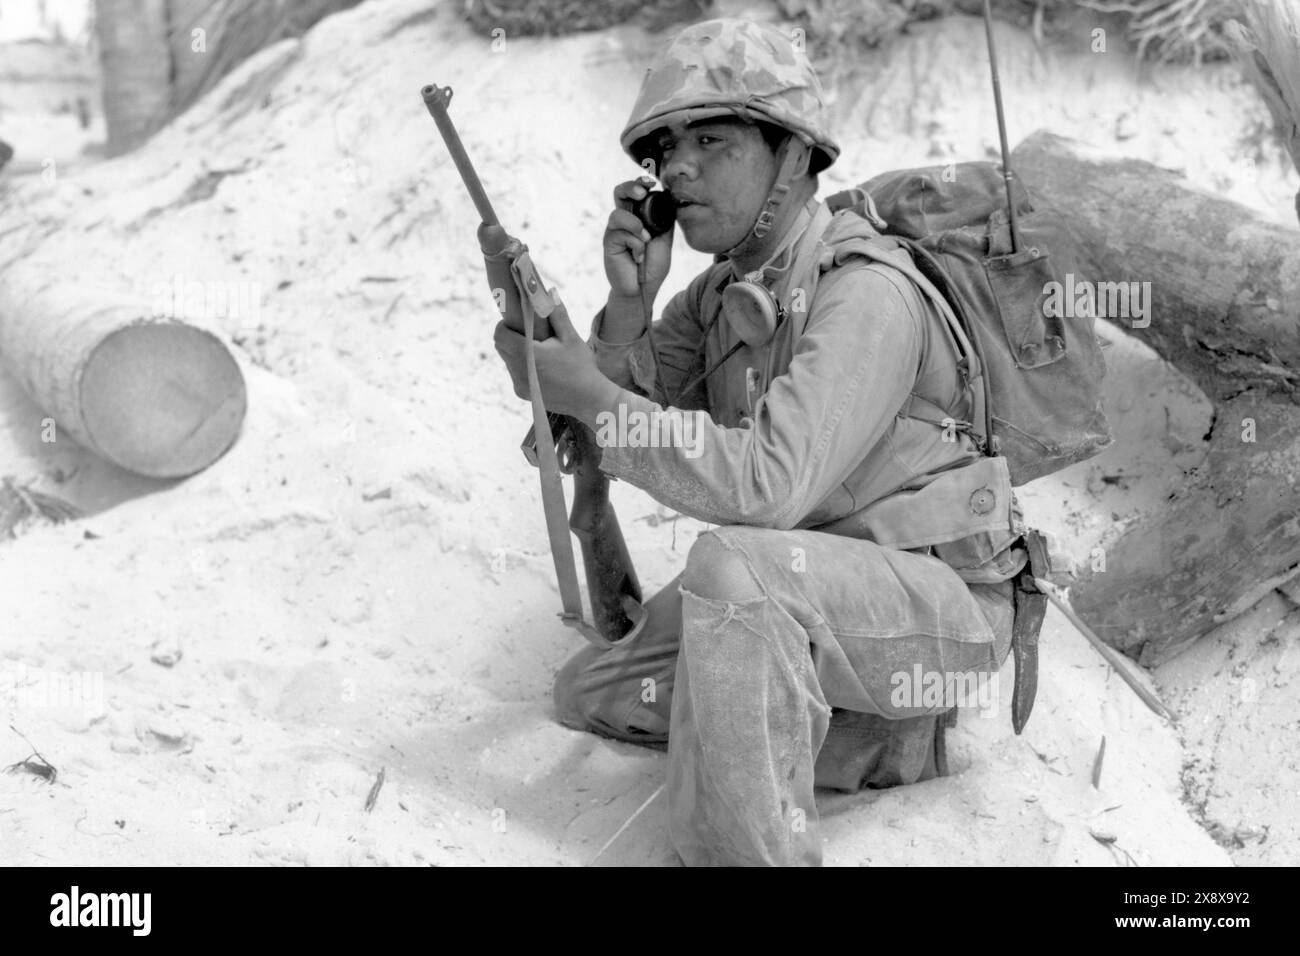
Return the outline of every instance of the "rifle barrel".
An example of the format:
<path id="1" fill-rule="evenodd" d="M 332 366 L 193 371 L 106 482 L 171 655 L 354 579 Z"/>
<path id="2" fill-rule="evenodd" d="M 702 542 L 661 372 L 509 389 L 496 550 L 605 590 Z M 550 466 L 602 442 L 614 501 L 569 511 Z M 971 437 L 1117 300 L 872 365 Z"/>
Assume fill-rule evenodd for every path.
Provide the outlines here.
<path id="1" fill-rule="evenodd" d="M 484 224 L 494 226 L 501 225 L 474 167 L 465 150 L 447 110 L 453 92 L 450 87 L 442 88 L 432 84 L 422 87 L 421 94 L 428 111 L 433 118 Z"/>

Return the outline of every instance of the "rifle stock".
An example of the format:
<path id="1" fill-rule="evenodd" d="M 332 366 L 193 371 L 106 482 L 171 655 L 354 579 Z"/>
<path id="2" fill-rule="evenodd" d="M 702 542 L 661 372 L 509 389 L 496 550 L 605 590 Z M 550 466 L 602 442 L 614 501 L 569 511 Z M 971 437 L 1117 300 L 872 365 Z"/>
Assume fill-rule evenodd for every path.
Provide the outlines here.
<path id="1" fill-rule="evenodd" d="M 569 436 L 576 450 L 574 456 L 574 501 L 569 520 L 569 527 L 580 543 L 592 608 L 593 623 L 600 633 L 609 639 L 618 640 L 626 636 L 636 623 L 628 612 L 625 597 L 640 605 L 642 594 L 617 517 L 609 498 L 610 478 L 599 469 L 600 451 L 593 432 L 583 423 L 570 418 L 568 422 Z"/>

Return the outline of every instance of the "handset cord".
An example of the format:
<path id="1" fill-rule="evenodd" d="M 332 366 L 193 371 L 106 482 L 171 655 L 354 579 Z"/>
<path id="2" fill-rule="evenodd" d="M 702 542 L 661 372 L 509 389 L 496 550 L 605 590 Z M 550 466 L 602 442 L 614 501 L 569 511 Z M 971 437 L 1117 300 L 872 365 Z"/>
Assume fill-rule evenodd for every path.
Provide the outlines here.
<path id="1" fill-rule="evenodd" d="M 768 278 L 766 270 L 773 267 L 775 261 L 783 256 L 788 260 L 784 265 L 776 267 L 779 273 L 784 271 L 787 276 L 794 270 L 797 258 L 796 250 L 800 248 L 809 231 L 816 224 L 817 216 L 815 212 L 797 239 L 778 251 L 756 271 Z M 676 405 L 680 398 L 706 379 L 745 346 L 744 340 L 739 340 L 724 354 L 708 368 L 685 385 L 679 387 L 669 402 L 670 406 Z M 719 309 L 706 328 L 691 362 L 692 366 L 707 346 L 708 336 L 721 316 L 723 310 Z M 778 300 L 778 315 L 771 342 L 781 330 L 788 316 L 783 304 Z M 774 353 L 769 353 L 768 373 L 766 378 L 770 379 L 771 360 Z"/>

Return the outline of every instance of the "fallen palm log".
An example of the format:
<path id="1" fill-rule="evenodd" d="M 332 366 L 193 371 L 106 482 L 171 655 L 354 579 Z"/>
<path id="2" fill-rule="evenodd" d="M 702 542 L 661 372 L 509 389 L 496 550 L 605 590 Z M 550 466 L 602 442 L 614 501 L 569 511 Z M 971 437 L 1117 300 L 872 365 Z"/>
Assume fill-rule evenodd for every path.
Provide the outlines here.
<path id="1" fill-rule="evenodd" d="M 1216 415 L 1206 459 L 1164 509 L 1134 525 L 1106 546 L 1105 571 L 1085 570 L 1070 592 L 1073 608 L 1107 642 L 1147 665 L 1167 660 L 1216 625 L 1245 610 L 1300 566 L 1300 299 L 1300 231 L 1267 222 L 1247 208 L 1191 187 L 1179 175 L 1140 161 L 1107 157 L 1075 142 L 1038 132 L 1014 151 L 1013 163 L 1022 179 L 1061 209 L 1079 246 L 1091 281 L 1121 284 L 1109 289 L 1145 294 L 1146 316 L 1107 315 L 1106 306 L 1122 305 L 1126 297 L 1098 295 L 1099 310 L 1190 376 L 1215 403 Z"/>
<path id="2" fill-rule="evenodd" d="M 151 317 L 145 308 L 125 297 L 115 300 L 91 293 L 75 282 L 37 272 L 34 266 L 20 263 L 6 268 L 0 278 L 0 359 L 52 421 L 32 421 L 32 431 L 46 441 L 59 440 L 65 431 L 81 444 L 122 467 L 148 477 L 178 478 L 200 471 L 221 456 L 237 437 L 246 409 L 246 393 L 242 373 L 224 344 L 211 333 L 176 319 Z"/>

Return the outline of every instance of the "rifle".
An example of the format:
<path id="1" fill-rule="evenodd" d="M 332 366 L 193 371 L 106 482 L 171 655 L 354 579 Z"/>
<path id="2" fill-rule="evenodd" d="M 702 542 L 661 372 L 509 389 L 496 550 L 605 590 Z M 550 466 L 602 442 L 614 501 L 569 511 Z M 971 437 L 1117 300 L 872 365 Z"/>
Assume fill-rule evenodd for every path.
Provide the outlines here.
<path id="1" fill-rule="evenodd" d="M 551 337 L 550 314 L 561 304 L 553 289 L 547 290 L 524 244 L 503 229 L 447 111 L 453 90 L 428 84 L 420 92 L 482 221 L 477 231 L 490 289 L 507 327 L 529 337 L 528 347 L 534 423 L 520 445 L 527 460 L 539 469 L 544 507 L 563 608 L 560 618 L 602 648 L 633 640 L 646 619 L 640 586 L 609 495 L 609 479 L 599 468 L 601 450 L 591 429 L 575 418 L 545 412 L 532 365 L 532 341 Z M 594 626 L 583 619 L 569 530 L 580 539 Z M 561 472 L 574 477 L 574 503 L 565 528 Z M 539 444 L 539 434 L 548 436 L 550 440 Z"/>

